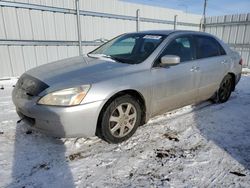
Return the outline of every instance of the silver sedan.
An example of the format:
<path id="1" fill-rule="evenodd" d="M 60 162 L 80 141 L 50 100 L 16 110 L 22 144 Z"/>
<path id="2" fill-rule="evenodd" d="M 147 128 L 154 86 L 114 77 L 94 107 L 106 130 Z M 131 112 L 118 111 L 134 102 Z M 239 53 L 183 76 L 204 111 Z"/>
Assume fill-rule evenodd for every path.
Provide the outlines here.
<path id="1" fill-rule="evenodd" d="M 241 77 L 242 63 L 241 57 L 220 40 L 212 35 L 200 32 L 186 31 L 143 31 L 145 32 L 123 34 L 109 41 L 83 57 L 77 57 L 66 59 L 51 63 L 29 70 L 21 76 L 13 91 L 12 97 L 19 116 L 33 128 L 42 132 L 59 137 L 88 137 L 96 135 L 110 143 L 119 143 L 131 137 L 139 126 L 145 123 L 152 117 L 177 108 L 212 98 L 216 102 L 226 102 Z"/>

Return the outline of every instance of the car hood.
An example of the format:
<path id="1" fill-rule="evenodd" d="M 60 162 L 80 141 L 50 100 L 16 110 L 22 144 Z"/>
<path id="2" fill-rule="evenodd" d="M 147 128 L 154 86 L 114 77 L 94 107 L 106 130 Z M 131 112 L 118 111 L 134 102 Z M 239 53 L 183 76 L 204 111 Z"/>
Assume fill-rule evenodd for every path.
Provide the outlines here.
<path id="1" fill-rule="evenodd" d="M 100 80 L 104 80 L 115 76 L 125 74 L 129 71 L 130 72 L 137 69 L 132 69 L 130 68 L 137 65 L 135 65 L 120 63 L 108 58 L 94 58 L 78 56 L 78 57 L 69 58 L 40 66 L 32 69 L 26 72 L 28 74 L 42 81 L 50 86 L 55 85 L 64 85 L 90 84 L 96 82 Z"/>

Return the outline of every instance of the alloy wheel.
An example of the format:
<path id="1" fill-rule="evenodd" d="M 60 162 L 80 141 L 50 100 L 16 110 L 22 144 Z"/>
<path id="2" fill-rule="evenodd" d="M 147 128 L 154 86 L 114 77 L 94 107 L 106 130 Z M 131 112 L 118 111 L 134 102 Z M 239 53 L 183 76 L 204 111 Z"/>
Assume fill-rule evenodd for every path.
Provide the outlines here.
<path id="1" fill-rule="evenodd" d="M 134 127 L 136 122 L 137 116 L 136 108 L 135 108 L 133 104 L 129 103 L 123 103 L 118 106 L 115 109 L 111 114 L 110 118 L 109 119 L 109 128 L 111 133 L 114 137 L 118 137 L 120 138 L 125 136 L 129 134 Z"/>
<path id="2" fill-rule="evenodd" d="M 231 93 L 232 85 L 231 77 L 226 78 L 224 81 L 223 81 L 219 90 L 219 99 L 222 101 L 226 101 L 229 97 Z"/>

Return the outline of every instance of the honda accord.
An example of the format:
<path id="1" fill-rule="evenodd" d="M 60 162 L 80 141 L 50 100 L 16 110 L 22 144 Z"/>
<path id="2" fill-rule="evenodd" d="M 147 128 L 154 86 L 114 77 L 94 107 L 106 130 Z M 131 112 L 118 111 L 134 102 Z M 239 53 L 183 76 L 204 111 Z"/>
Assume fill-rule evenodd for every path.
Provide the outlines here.
<path id="1" fill-rule="evenodd" d="M 145 124 L 150 118 L 168 111 L 205 100 L 212 99 L 216 102 L 222 103 L 227 101 L 241 77 L 242 63 L 241 56 L 216 37 L 204 32 L 159 30 L 160 31 L 147 31 L 123 34 L 111 40 L 84 56 L 74 57 L 43 65 L 30 70 L 23 74 L 18 81 L 13 91 L 12 96 L 17 112 L 22 119 L 33 128 L 42 132 L 58 137 L 84 137 L 97 136 L 110 143 L 119 143 L 131 137 L 135 132 L 139 125 Z"/>

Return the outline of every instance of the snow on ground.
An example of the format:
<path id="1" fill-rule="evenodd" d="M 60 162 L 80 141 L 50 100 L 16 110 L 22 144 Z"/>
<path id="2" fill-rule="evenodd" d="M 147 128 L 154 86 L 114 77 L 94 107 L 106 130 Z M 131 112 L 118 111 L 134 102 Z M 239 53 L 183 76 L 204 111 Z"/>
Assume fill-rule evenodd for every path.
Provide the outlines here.
<path id="1" fill-rule="evenodd" d="M 243 68 L 242 71 L 242 73 L 246 74 L 250 74 L 250 68 Z"/>
<path id="2" fill-rule="evenodd" d="M 205 102 L 195 106 L 188 106 L 152 119 L 145 125 L 140 127 L 132 138 L 125 142 L 117 145 L 107 143 L 97 138 L 83 139 L 55 139 L 36 132 L 30 132 L 24 123 L 16 123 L 18 118 L 11 100 L 11 93 L 13 81 L 1 81 L 4 88 L 0 93 L 0 187 L 122 187 L 246 187 L 250 187 L 250 76 L 245 74 L 228 102 L 223 104 L 213 104 Z"/>

